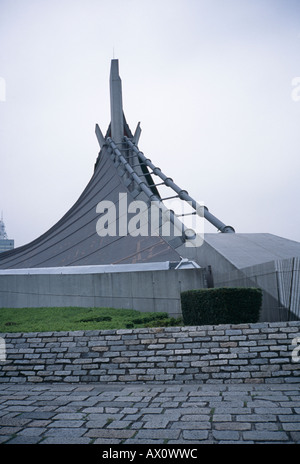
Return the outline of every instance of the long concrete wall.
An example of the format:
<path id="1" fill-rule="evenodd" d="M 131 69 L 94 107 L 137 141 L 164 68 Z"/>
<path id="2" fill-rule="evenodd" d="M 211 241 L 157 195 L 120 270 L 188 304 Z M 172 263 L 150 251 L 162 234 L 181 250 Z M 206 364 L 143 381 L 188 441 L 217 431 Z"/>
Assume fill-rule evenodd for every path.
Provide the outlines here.
<path id="1" fill-rule="evenodd" d="M 83 307 L 107 307 L 133 309 L 144 311 L 163 311 L 174 317 L 181 316 L 181 306 L 180 293 L 185 290 L 201 288 L 205 288 L 205 273 L 203 269 L 170 269 L 170 270 L 89 274 L 43 274 L 21 275 L 0 275 L 0 308 L 37 307 L 68 307 L 72 306 Z"/>
<path id="2" fill-rule="evenodd" d="M 0 334 L 4 343 L 0 365 L 0 382 L 13 382 L 17 383 L 32 382 L 88 382 L 173 383 L 264 383 L 299 382 L 300 370 L 300 322 L 291 322 L 185 327 L 152 328 L 100 331 L 54 332 Z"/>

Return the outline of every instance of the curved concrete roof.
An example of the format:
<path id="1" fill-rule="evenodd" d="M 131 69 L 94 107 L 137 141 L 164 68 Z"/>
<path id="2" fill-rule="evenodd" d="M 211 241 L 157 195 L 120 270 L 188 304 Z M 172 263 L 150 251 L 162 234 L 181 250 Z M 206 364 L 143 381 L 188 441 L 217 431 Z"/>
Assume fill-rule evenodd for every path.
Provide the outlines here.
<path id="1" fill-rule="evenodd" d="M 1 254 L 0 259 L 0 268 L 15 268 L 69 266 L 104 264 L 120 264 L 168 261 L 180 261 L 180 256 L 167 242 L 164 238 L 157 236 L 111 236 L 100 237 L 95 230 L 99 216 L 96 211 L 97 206 L 100 201 L 108 200 L 113 202 L 118 207 L 120 193 L 127 193 L 128 202 L 137 200 L 136 191 L 130 191 L 132 184 L 125 186 L 124 178 L 118 174 L 118 167 L 111 158 L 107 146 L 101 150 L 94 174 L 79 199 L 60 221 L 44 234 L 29 244 Z M 141 199 L 142 195 L 139 191 L 138 199 Z"/>

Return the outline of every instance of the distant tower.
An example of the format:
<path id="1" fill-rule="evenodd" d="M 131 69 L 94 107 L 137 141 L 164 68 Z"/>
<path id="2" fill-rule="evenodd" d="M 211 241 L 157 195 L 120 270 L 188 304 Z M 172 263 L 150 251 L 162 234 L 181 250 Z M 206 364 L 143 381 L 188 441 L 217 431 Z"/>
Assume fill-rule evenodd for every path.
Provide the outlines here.
<path id="1" fill-rule="evenodd" d="M 10 250 L 14 248 L 14 240 L 8 238 L 6 231 L 5 226 L 3 219 L 3 214 L 1 211 L 0 230 L 0 253 Z"/>

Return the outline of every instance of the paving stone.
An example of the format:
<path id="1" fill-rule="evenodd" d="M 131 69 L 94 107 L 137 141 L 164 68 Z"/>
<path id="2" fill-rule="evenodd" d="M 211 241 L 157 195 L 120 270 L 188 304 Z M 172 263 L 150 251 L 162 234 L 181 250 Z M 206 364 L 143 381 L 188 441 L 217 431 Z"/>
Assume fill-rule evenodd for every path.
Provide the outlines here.
<path id="1" fill-rule="evenodd" d="M 38 435 L 34 436 L 23 436 L 19 435 L 9 440 L 5 443 L 10 444 L 34 444 L 39 443 L 42 439 L 42 437 Z"/>
<path id="2" fill-rule="evenodd" d="M 253 414 L 248 414 L 245 416 L 240 414 L 236 416 L 236 421 L 240 421 L 244 422 L 245 420 L 249 422 L 275 422 L 276 420 L 276 415 L 274 414 L 267 414 L 263 415 Z"/>
<path id="3" fill-rule="evenodd" d="M 88 444 L 91 442 L 90 438 L 86 437 L 63 437 L 60 436 L 56 437 L 48 437 L 44 439 L 39 443 L 43 444 Z"/>
<path id="4" fill-rule="evenodd" d="M 276 422 L 268 422 L 270 423 L 260 422 L 262 423 L 258 423 L 254 424 L 254 426 L 255 430 L 260 431 L 265 431 L 267 430 L 272 431 L 276 431 L 281 429 L 282 427 L 280 423 Z"/>
<path id="5" fill-rule="evenodd" d="M 18 416 L 18 417 L 5 416 L 0 419 L 0 427 L 3 426 L 24 426 L 30 422 L 30 419 L 21 417 Z"/>
<path id="6" fill-rule="evenodd" d="M 117 420 L 121 419 L 124 415 L 123 413 L 91 413 L 86 417 L 91 421 L 103 421 L 103 420 L 107 421 L 112 419 Z"/>
<path id="7" fill-rule="evenodd" d="M 14 435 L 21 430 L 23 429 L 21 427 L 5 426 L 7 427 L 3 426 L 5 427 L 0 427 L 0 435 L 5 435 L 9 436 L 10 435 Z"/>
<path id="8" fill-rule="evenodd" d="M 80 420 L 53 420 L 49 426 L 50 427 L 58 427 L 56 428 L 70 427 L 74 428 L 75 427 L 80 427 L 83 425 L 84 421 Z"/>
<path id="9" fill-rule="evenodd" d="M 254 408 L 254 412 L 259 415 L 264 414 L 272 413 L 276 414 L 278 410 L 278 406 L 277 406 L 275 411 L 273 408 L 265 408 L 267 407 L 259 408 Z M 292 408 L 286 407 L 282 407 L 281 406 L 280 411 L 282 414 L 293 414 L 293 412 Z"/>
<path id="10" fill-rule="evenodd" d="M 81 412 L 85 414 L 92 413 L 99 413 L 99 414 L 103 413 L 105 408 L 102 406 L 94 406 L 96 407 L 92 407 L 82 408 Z"/>
<path id="11" fill-rule="evenodd" d="M 101 418 L 97 419 L 99 420 L 87 420 L 84 425 L 87 429 L 101 429 L 105 427 L 108 423 L 108 419 L 106 418 L 99 419 Z"/>
<path id="12" fill-rule="evenodd" d="M 127 430 L 121 429 L 123 430 L 107 429 L 89 429 L 84 436 L 87 437 L 103 438 L 107 438 L 111 439 L 116 438 L 122 439 L 126 438 L 130 438 L 137 432 L 134 430 Z"/>
<path id="13" fill-rule="evenodd" d="M 224 422 L 232 421 L 232 415 L 230 414 L 216 414 L 214 413 L 212 417 L 212 421 L 215 422 Z"/>
<path id="14" fill-rule="evenodd" d="M 49 424 L 50 424 L 51 421 L 49 420 L 34 420 L 26 425 L 28 426 L 26 427 L 45 427 Z"/>
<path id="15" fill-rule="evenodd" d="M 114 420 L 109 424 L 107 425 L 107 429 L 112 429 L 110 428 L 117 429 L 125 429 L 129 427 L 132 422 L 132 420 Z"/>
<path id="16" fill-rule="evenodd" d="M 147 421 L 144 424 L 144 428 L 153 429 L 165 429 L 170 421 L 168 418 L 160 417 L 159 416 L 156 420 L 154 419 Z M 144 418 L 143 419 L 144 421 Z"/>
<path id="17" fill-rule="evenodd" d="M 144 430 L 139 430 L 137 434 L 136 433 L 135 438 L 140 439 L 170 439 L 176 439 L 178 438 L 180 434 L 180 430 L 176 430 L 166 429 L 161 430 L 151 429 L 147 430 L 143 429 Z"/>
<path id="18" fill-rule="evenodd" d="M 251 430 L 252 425 L 250 423 L 244 422 L 218 422 L 220 423 L 215 423 L 214 426 L 215 430 Z"/>
<path id="19" fill-rule="evenodd" d="M 243 432 L 243 438 L 246 440 L 253 440 L 254 442 L 258 441 L 268 442 L 272 442 L 276 441 L 280 442 L 284 441 L 288 441 L 289 439 L 286 433 L 281 431 L 245 431 L 247 432 Z"/>
<path id="20" fill-rule="evenodd" d="M 70 437 L 79 437 L 85 434 L 86 430 L 82 427 L 78 428 L 66 427 L 68 428 L 57 428 L 53 427 L 55 428 L 47 428 L 46 432 L 45 432 L 44 436 L 48 437 L 55 436 L 59 436 L 59 437 L 63 436 Z"/>
<path id="21" fill-rule="evenodd" d="M 35 411 L 24 413 L 19 416 L 19 418 L 30 419 L 37 419 L 41 420 L 45 419 L 51 419 L 55 414 L 54 412 L 50 412 L 44 411 L 35 410 Z"/>
<path id="22" fill-rule="evenodd" d="M 250 408 L 246 407 L 240 408 L 236 408 L 230 407 L 230 404 L 224 406 L 223 403 L 222 404 L 215 407 L 214 408 L 214 414 L 227 414 L 229 413 L 233 415 L 242 415 L 251 414 L 252 410 Z"/>
<path id="23" fill-rule="evenodd" d="M 177 421 L 173 423 L 172 423 L 170 427 L 171 429 L 190 430 L 210 430 L 211 428 L 211 422 L 207 421 L 203 421 L 195 422 L 187 421 L 183 422 L 181 421 Z"/>
<path id="24" fill-rule="evenodd" d="M 209 421 L 210 417 L 209 415 L 205 414 L 192 414 L 188 415 L 184 415 L 181 417 L 181 421 Z"/>
<path id="25" fill-rule="evenodd" d="M 94 444 L 119 444 L 123 442 L 123 440 L 121 439 L 111 438 L 98 438 L 93 441 Z M 127 440 L 123 443 L 126 443 L 127 445 Z M 129 444 L 132 444 L 130 441 Z M 132 442 L 135 443 L 135 441 Z"/>
<path id="26" fill-rule="evenodd" d="M 127 414 L 132 415 L 130 414 L 135 414 L 140 410 L 137 408 L 125 408 L 122 410 L 122 414 Z"/>
<path id="27" fill-rule="evenodd" d="M 238 431 L 220 431 L 214 430 L 213 432 L 213 436 L 216 440 L 223 441 L 238 441 L 240 436 Z"/>
<path id="28" fill-rule="evenodd" d="M 206 440 L 208 437 L 208 431 L 196 430 L 184 430 L 183 433 L 183 438 L 189 440 L 198 440 L 196 441 Z"/>
<path id="29" fill-rule="evenodd" d="M 0 437 L 0 443 L 67 443 L 101 443 L 106 444 L 121 443 L 128 444 L 141 443 L 181 443 L 186 444 L 209 443 L 296 443 L 300 442 L 299 393 L 299 383 L 290 384 L 286 382 L 266 384 L 176 384 L 172 385 L 158 384 L 94 384 L 59 385 L 53 384 L 13 384 L 1 386 L 0 391 Z M 1 400 L 1 391 L 4 399 L 16 402 L 7 406 Z M 8 408 L 18 408 L 12 411 Z"/>
<path id="30" fill-rule="evenodd" d="M 10 406 L 5 409 L 8 411 L 12 411 L 25 412 L 29 412 L 37 409 L 37 406 L 28 406 L 19 405 L 15 406 Z"/>
<path id="31" fill-rule="evenodd" d="M 30 427 L 28 428 L 22 429 L 18 434 L 18 435 L 23 436 L 30 436 L 32 437 L 38 435 L 42 435 L 45 433 L 46 429 L 47 428 L 41 427 Z"/>
<path id="32" fill-rule="evenodd" d="M 53 420 L 82 420 L 84 416 L 84 414 L 82 413 L 59 413 L 53 416 Z"/>

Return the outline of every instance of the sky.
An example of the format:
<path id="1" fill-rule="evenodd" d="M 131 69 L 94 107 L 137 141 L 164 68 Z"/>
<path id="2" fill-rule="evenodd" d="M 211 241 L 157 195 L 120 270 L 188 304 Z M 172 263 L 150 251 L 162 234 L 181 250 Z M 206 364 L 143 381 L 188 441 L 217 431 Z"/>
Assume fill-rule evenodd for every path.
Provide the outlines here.
<path id="1" fill-rule="evenodd" d="M 140 150 L 195 199 L 205 204 L 211 213 L 240 233 L 270 233 L 300 242 L 300 155 L 300 0 L 0 0 L 0 205 L 9 238 L 14 238 L 16 247 L 30 242 L 48 230 L 71 208 L 89 182 L 100 149 L 95 134 L 95 123 L 106 133 L 110 121 L 109 76 L 111 59 L 118 59 L 122 84 L 124 114 L 133 133 L 139 121 L 142 129 L 139 145 Z M 206 222 L 205 232 L 216 232 L 215 228 Z"/>

